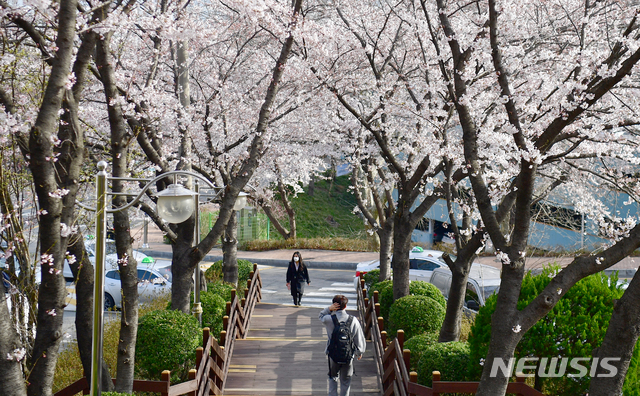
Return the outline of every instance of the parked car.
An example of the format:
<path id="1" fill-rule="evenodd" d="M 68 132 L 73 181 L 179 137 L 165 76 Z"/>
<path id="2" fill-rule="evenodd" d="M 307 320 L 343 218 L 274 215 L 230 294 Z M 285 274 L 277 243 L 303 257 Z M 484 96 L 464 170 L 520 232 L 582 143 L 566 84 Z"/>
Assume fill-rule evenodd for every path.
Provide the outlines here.
<path id="1" fill-rule="evenodd" d="M 139 302 L 142 303 L 148 302 L 165 293 L 170 293 L 171 289 L 171 282 L 162 275 L 158 270 L 144 266 L 138 266 L 137 270 L 138 274 L 138 286 Z M 104 310 L 108 310 L 122 307 L 121 283 L 119 270 L 115 269 L 110 269 L 105 274 Z"/>
<path id="2" fill-rule="evenodd" d="M 106 247 L 105 252 L 106 253 L 105 260 L 105 271 L 118 268 L 117 260 L 118 260 L 115 241 L 107 238 L 105 246 Z M 139 264 L 149 267 L 153 267 L 155 260 L 143 253 L 135 250 L 133 250 L 133 256 Z M 85 248 L 91 262 L 95 267 L 95 253 L 96 239 L 85 239 Z M 63 268 L 63 275 L 66 281 L 75 281 L 67 260 L 65 260 Z M 39 270 L 37 267 L 36 272 L 37 272 L 36 276 L 39 283 Z"/>
<path id="3" fill-rule="evenodd" d="M 417 280 L 428 281 L 429 277 L 434 269 L 443 267 L 448 268 L 442 256 L 444 252 L 435 250 L 425 250 L 420 247 L 415 247 L 410 251 L 409 260 L 410 265 L 409 276 L 410 280 Z M 371 261 L 362 262 L 357 264 L 356 272 L 354 282 L 354 287 L 357 287 L 358 277 L 380 267 L 380 260 L 373 260 Z M 456 256 L 451 255 L 450 255 L 454 261 Z"/>
<path id="4" fill-rule="evenodd" d="M 465 307 L 473 311 L 478 311 L 480 307 L 485 305 L 487 298 L 493 294 L 498 292 L 500 285 L 500 270 L 494 267 L 486 265 L 474 263 L 471 267 L 469 275 L 465 297 Z M 448 299 L 451 285 L 452 274 L 449 268 L 438 268 L 433 271 L 428 281 L 438 288 L 442 293 L 446 299 Z"/>

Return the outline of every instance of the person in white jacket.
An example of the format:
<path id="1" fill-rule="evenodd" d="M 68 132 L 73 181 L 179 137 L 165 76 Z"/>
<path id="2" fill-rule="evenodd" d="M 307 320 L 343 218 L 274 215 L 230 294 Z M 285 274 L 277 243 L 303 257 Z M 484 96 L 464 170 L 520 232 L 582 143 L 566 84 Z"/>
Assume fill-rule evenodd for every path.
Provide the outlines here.
<path id="1" fill-rule="evenodd" d="M 351 379 L 354 372 L 353 363 L 353 357 L 348 364 L 339 364 L 335 362 L 328 355 L 329 369 L 329 389 L 328 396 L 338 396 L 338 377 L 340 377 L 341 388 L 340 396 L 348 396 L 350 391 Z M 325 350 L 325 354 L 329 355 L 329 346 L 334 328 L 333 315 L 340 322 L 347 322 L 350 316 L 345 310 L 349 299 L 343 295 L 336 295 L 333 299 L 333 304 L 322 310 L 319 315 L 320 321 L 324 323 L 327 331 L 328 339 Z M 365 337 L 358 319 L 354 317 L 351 322 L 350 330 L 355 348 L 354 358 L 355 356 L 359 361 L 366 349 L 366 342 Z"/>

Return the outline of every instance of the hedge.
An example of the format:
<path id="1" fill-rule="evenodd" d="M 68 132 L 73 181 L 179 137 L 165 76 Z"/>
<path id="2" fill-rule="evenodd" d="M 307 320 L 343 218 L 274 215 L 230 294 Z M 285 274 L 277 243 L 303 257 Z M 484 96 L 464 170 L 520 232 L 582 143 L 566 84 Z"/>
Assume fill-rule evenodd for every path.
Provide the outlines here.
<path id="1" fill-rule="evenodd" d="M 409 295 L 401 298 L 395 301 L 391 307 L 389 317 L 389 333 L 393 338 L 399 329 L 404 330 L 406 340 L 423 333 L 434 333 L 439 332 L 443 322 L 445 314 L 445 309 L 438 301 L 426 296 L 413 296 Z"/>
<path id="2" fill-rule="evenodd" d="M 196 348 L 201 344 L 202 332 L 197 321 L 194 316 L 174 310 L 157 310 L 144 315 L 139 321 L 135 357 L 137 365 L 142 375 L 146 378 L 154 378 L 159 380 L 163 370 L 171 370 L 171 382 L 178 382 L 187 378 L 188 370 L 195 367 L 195 356 Z"/>

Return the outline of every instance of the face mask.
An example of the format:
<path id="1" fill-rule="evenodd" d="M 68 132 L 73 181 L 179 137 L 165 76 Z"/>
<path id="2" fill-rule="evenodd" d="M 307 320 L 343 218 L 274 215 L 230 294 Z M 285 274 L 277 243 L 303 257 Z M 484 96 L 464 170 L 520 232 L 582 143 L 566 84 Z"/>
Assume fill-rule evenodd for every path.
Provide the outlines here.
<path id="1" fill-rule="evenodd" d="M 300 260 L 299 259 L 298 257 L 294 257 L 294 261 L 296 262 Z"/>

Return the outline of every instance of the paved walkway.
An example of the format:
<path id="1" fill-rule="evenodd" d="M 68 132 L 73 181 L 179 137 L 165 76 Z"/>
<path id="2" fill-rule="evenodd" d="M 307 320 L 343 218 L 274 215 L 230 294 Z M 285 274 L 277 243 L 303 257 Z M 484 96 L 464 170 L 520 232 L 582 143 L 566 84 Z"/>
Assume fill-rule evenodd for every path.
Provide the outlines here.
<path id="1" fill-rule="evenodd" d="M 328 370 L 327 359 L 324 350 L 327 340 L 325 327 L 318 319 L 319 308 L 298 308 L 278 304 L 258 303 L 253 313 L 247 338 L 237 340 L 232 354 L 229 373 L 225 384 L 224 395 L 326 395 L 328 390 L 327 374 Z M 352 379 L 351 395 L 380 395 L 380 387 L 372 351 L 369 342 L 363 359 L 355 363 L 356 374 Z"/>

